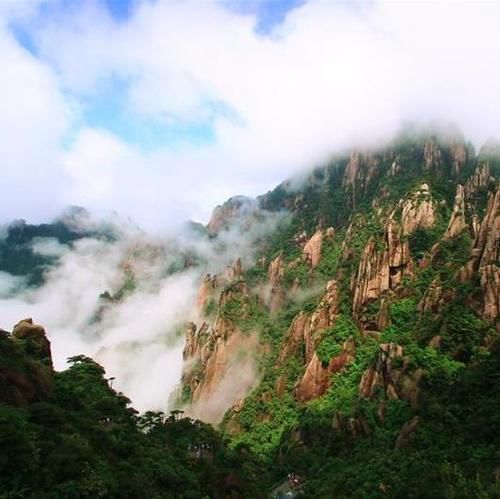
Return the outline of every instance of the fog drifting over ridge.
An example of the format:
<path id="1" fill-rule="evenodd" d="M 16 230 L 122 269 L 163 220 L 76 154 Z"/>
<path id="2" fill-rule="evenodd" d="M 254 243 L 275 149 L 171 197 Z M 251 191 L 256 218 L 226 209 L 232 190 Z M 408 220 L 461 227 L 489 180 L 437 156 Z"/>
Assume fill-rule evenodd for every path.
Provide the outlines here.
<path id="1" fill-rule="evenodd" d="M 59 0 L 25 2 L 7 1 L 0 6 L 0 61 L 9 69 L 0 82 L 0 154 L 3 174 L 0 193 L 5 203 L 0 222 L 23 217 L 37 222 L 51 218 L 66 204 L 78 204 L 98 211 L 116 209 L 151 230 L 174 225 L 185 219 L 206 220 L 212 207 L 234 194 L 260 195 L 285 178 L 324 159 L 331 152 L 361 140 L 375 142 L 393 134 L 403 121 L 442 120 L 456 122 L 477 147 L 490 135 L 500 137 L 500 34 L 500 5 L 496 2 L 349 2 L 309 1 L 289 11 L 284 20 L 266 33 L 256 31 L 256 15 L 238 13 L 220 1 L 135 1 L 129 17 L 117 22 L 105 8 L 104 2 L 66 2 Z"/>
<path id="2" fill-rule="evenodd" d="M 142 410 L 167 410 L 171 395 L 180 381 L 186 321 L 199 319 L 195 306 L 197 292 L 202 279 L 207 272 L 214 273 L 223 271 L 240 256 L 245 266 L 254 262 L 252 247 L 255 240 L 272 230 L 283 217 L 283 213 L 268 213 L 243 231 L 236 225 L 215 238 L 209 239 L 188 226 L 185 230 L 160 237 L 148 235 L 132 225 L 121 223 L 115 233 L 121 236 L 113 241 L 88 237 L 78 240 L 70 247 L 50 238 L 37 238 L 32 247 L 39 254 L 58 256 L 59 260 L 45 275 L 45 283 L 39 287 L 27 287 L 21 278 L 0 271 L 0 304 L 1 328 L 9 330 L 20 320 L 27 317 L 44 326 L 51 342 L 55 368 L 59 370 L 66 368 L 66 358 L 83 353 L 93 358 L 105 368 L 108 377 L 114 377 L 113 387 L 131 398 L 135 408 Z M 113 294 L 122 286 L 124 278 L 124 264 L 129 264 L 135 276 L 136 289 L 122 300 L 102 308 L 104 303 L 98 296 L 106 290 Z M 91 227 L 99 226 L 90 217 L 84 221 Z M 183 269 L 186 257 L 194 262 Z"/>

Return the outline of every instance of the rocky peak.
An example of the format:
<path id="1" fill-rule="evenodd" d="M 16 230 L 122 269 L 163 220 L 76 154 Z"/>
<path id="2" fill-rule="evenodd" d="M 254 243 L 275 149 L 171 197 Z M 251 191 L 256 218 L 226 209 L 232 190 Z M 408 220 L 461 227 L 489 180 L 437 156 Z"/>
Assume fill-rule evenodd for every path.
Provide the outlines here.
<path id="1" fill-rule="evenodd" d="M 500 140 L 490 137 L 482 146 L 479 152 L 479 156 L 481 159 L 488 158 L 500 158 Z"/>
<path id="2" fill-rule="evenodd" d="M 303 253 L 304 257 L 307 262 L 312 268 L 316 267 L 319 263 L 321 258 L 321 252 L 323 240 L 323 234 L 322 230 L 318 229 L 313 235 L 306 243 L 303 249 Z"/>
<path id="3" fill-rule="evenodd" d="M 269 266 L 268 273 L 269 282 L 272 287 L 278 286 L 281 282 L 283 278 L 284 274 L 284 265 L 282 253 L 281 253 L 273 260 L 271 262 Z"/>
<path id="4" fill-rule="evenodd" d="M 352 151 L 348 162 L 346 168 L 344 176 L 343 184 L 347 186 L 348 185 L 352 185 L 357 177 L 362 163 L 362 158 L 361 154 L 357 151 Z"/>
<path id="5" fill-rule="evenodd" d="M 12 334 L 0 330 L 0 403 L 4 403 L 18 407 L 24 407 L 35 401 L 43 400 L 52 395 L 54 387 L 53 371 L 50 344 L 43 327 L 33 323 L 33 319 L 29 318 L 21 321 L 14 326 Z"/>
<path id="6" fill-rule="evenodd" d="M 375 175 L 377 170 L 378 162 L 375 156 L 369 153 L 362 153 L 358 151 L 352 151 L 344 173 L 343 184 L 345 187 L 354 185 L 355 182 L 359 182 L 361 187 L 365 188 L 370 181 Z"/>
<path id="7" fill-rule="evenodd" d="M 468 157 L 468 152 L 465 144 L 462 139 L 460 142 L 456 140 L 451 143 L 450 150 L 454 174 L 458 176 L 461 172 L 467 161 Z"/>
<path id="8" fill-rule="evenodd" d="M 217 279 L 216 275 L 207 274 L 203 280 L 198 291 L 196 303 L 196 307 L 199 313 L 204 310 L 217 286 Z"/>
<path id="9" fill-rule="evenodd" d="M 297 315 L 296 315 L 286 334 L 284 342 L 279 354 L 277 362 L 277 365 L 281 365 L 286 358 L 298 352 L 299 347 L 305 340 L 308 335 L 309 323 L 310 317 L 302 311 Z"/>
<path id="10" fill-rule="evenodd" d="M 284 276 L 284 272 L 285 268 L 282 253 L 280 253 L 275 259 L 271 261 L 268 271 L 268 275 L 270 287 L 269 298 L 269 303 L 270 311 L 274 312 L 281 307 L 285 300 L 285 293 L 281 284 Z"/>
<path id="11" fill-rule="evenodd" d="M 337 280 L 330 280 L 326 286 L 326 292 L 319 304 L 317 308 L 312 315 L 310 323 L 311 329 L 316 331 L 318 330 L 325 329 L 333 325 L 338 314 L 339 301 Z"/>
<path id="12" fill-rule="evenodd" d="M 484 162 L 481 162 L 476 168 L 474 173 L 467 181 L 465 185 L 465 194 L 467 199 L 469 199 L 475 195 L 479 190 L 487 188 L 489 184 L 494 182 L 494 179 L 491 174 L 491 170 L 490 165 L 488 161 Z"/>
<path id="13" fill-rule="evenodd" d="M 445 240 L 454 238 L 462 232 L 467 226 L 465 218 L 465 192 L 464 187 L 458 183 L 455 197 L 453 209 L 448 226 L 443 236 Z"/>
<path id="14" fill-rule="evenodd" d="M 442 161 L 442 153 L 436 139 L 432 138 L 426 140 L 424 144 L 424 155 L 425 169 L 430 170 L 441 165 Z"/>
<path id="15" fill-rule="evenodd" d="M 360 319 L 362 309 L 368 302 L 376 300 L 385 292 L 396 288 L 401 282 L 404 276 L 412 276 L 412 268 L 408 240 L 402 237 L 400 228 L 394 220 L 389 219 L 386 224 L 384 234 L 384 247 L 378 252 L 376 241 L 372 235 L 363 251 L 354 283 L 353 313 L 356 319 Z"/>
<path id="16" fill-rule="evenodd" d="M 15 325 L 12 332 L 12 337 L 26 341 L 35 346 L 35 349 L 30 349 L 34 356 L 42 361 L 44 359 L 49 361 L 52 366 L 52 360 L 50 342 L 46 335 L 45 329 L 40 325 L 34 324 L 32 318 L 28 318 L 22 320 Z"/>
<path id="17" fill-rule="evenodd" d="M 326 366 L 323 364 L 316 353 L 314 352 L 312 357 L 305 371 L 304 375 L 296 386 L 295 393 L 296 399 L 300 402 L 306 402 L 323 395 L 329 387 L 331 383 L 331 379 L 332 375 L 342 370 L 354 359 L 355 351 L 355 345 L 354 340 L 350 339 L 345 341 L 342 347 L 342 352 L 338 355 L 333 357 Z"/>
<path id="18" fill-rule="evenodd" d="M 461 269 L 458 276 L 461 281 L 470 280 L 475 273 L 479 273 L 482 290 L 482 300 L 478 312 L 483 318 L 492 321 L 497 321 L 497 328 L 500 314 L 500 268 L 498 265 L 500 258 L 500 187 L 495 192 L 490 193 L 485 213 L 476 237 L 469 262 Z"/>
<path id="19" fill-rule="evenodd" d="M 231 280 L 235 280 L 241 278 L 243 275 L 243 267 L 242 263 L 241 258 L 237 258 L 235 262 L 230 269 L 229 274 L 229 279 Z"/>
<path id="20" fill-rule="evenodd" d="M 435 206 L 431 196 L 429 186 L 427 183 L 423 183 L 416 192 L 404 201 L 402 205 L 402 226 L 403 234 L 406 235 L 410 234 L 418 228 L 429 228 L 434 225 L 436 216 L 435 213 Z"/>
<path id="21" fill-rule="evenodd" d="M 256 203 L 253 199 L 243 196 L 234 196 L 228 200 L 222 205 L 217 206 L 214 210 L 207 226 L 208 231 L 212 234 L 215 234 L 228 227 L 234 223 L 242 220 L 246 216 L 251 214 L 256 208 Z"/>

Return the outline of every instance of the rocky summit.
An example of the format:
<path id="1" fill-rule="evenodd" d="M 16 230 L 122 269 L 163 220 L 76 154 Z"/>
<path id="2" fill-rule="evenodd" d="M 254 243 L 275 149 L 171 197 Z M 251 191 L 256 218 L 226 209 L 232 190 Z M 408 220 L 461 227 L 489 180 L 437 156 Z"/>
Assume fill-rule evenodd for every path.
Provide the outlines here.
<path id="1" fill-rule="evenodd" d="M 497 497 L 500 443 L 497 433 L 499 401 L 498 397 L 500 274 L 499 259 L 500 237 L 499 177 L 500 157 L 497 149 L 486 146 L 478 152 L 457 132 L 449 134 L 411 130 L 379 149 L 357 150 L 333 157 L 328 164 L 312 171 L 301 183 L 287 181 L 252 203 L 252 213 L 287 212 L 280 226 L 254 247 L 256 263 L 222 277 L 209 275 L 200 283 L 199 320 L 187 326 L 180 405 L 188 412 L 217 423 L 236 448 L 241 446 L 263 459 L 276 480 L 292 468 L 304 481 L 302 492 L 309 497 Z M 228 230 L 236 225 L 254 223 L 233 199 L 214 213 L 212 230 Z M 251 383 L 244 369 L 235 371 L 234 365 L 247 366 L 250 358 L 256 371 Z"/>

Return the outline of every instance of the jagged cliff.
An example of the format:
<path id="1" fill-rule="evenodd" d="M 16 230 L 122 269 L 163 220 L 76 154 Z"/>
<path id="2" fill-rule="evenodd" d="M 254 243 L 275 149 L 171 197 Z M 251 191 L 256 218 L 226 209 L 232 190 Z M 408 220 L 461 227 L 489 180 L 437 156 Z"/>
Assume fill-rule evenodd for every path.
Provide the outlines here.
<path id="1" fill-rule="evenodd" d="M 197 306 L 203 311 L 201 324 L 188 326 L 185 354 L 185 407 L 203 411 L 215 397 L 228 410 L 221 424 L 235 439 L 287 464 L 282 446 L 301 446 L 305 455 L 320 445 L 309 425 L 313 419 L 321 428 L 320 433 L 328 441 L 354 442 L 367 436 L 380 440 L 381 427 L 395 436 L 390 442 L 376 444 L 395 450 L 422 445 L 420 435 L 442 423 L 439 416 L 428 415 L 430 399 L 443 401 L 449 387 L 463 382 L 459 374 L 477 369 L 485 352 L 492 351 L 498 339 L 500 307 L 499 227 L 500 221 L 499 157 L 495 148 L 484 148 L 478 156 L 457 132 L 449 134 L 410 132 L 380 150 L 354 151 L 346 156 L 335 156 L 327 166 L 316 169 L 299 187 L 285 183 L 255 201 L 261 211 L 288 211 L 289 217 L 255 249 L 256 264 L 229 275 L 224 282 L 210 275 L 202 282 Z M 252 382 L 241 372 L 230 370 L 242 360 L 242 351 L 255 362 Z M 222 398 L 216 387 L 226 387 L 227 372 L 241 389 L 230 401 Z M 332 443 L 329 451 L 333 457 L 339 445 Z M 217 297 L 207 311 L 208 296 Z M 394 416 L 397 407 L 402 417 Z"/>

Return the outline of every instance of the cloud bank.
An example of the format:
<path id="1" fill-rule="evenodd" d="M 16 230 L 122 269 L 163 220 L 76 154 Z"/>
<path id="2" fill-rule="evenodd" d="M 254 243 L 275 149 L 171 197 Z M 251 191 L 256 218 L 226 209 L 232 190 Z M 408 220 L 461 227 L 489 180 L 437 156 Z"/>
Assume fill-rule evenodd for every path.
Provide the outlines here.
<path id="1" fill-rule="evenodd" d="M 456 122 L 477 145 L 491 135 L 500 137 L 500 34 L 500 5 L 495 2 L 350 2 L 309 1 L 289 10 L 283 20 L 263 34 L 254 12 L 227 8 L 227 1 L 140 1 L 133 3 L 128 17 L 116 21 L 101 2 L 71 2 L 48 0 L 37 2 L 3 2 L 0 11 L 0 59 L 5 75 L 0 81 L 0 154 L 2 158 L 2 221 L 21 216 L 33 220 L 45 219 L 68 203 L 105 211 L 115 209 L 149 228 L 169 227 L 187 218 L 206 220 L 212 207 L 233 194 L 258 195 L 290 175 L 326 159 L 335 149 L 359 142 L 374 142 L 392 135 L 404 121 L 442 120 Z"/>
<path id="2" fill-rule="evenodd" d="M 150 236 L 131 225 L 114 219 L 99 223 L 89 216 L 77 220 L 82 227 L 85 220 L 89 228 L 105 226 L 115 234 L 116 240 L 97 239 L 89 237 L 77 240 L 72 246 L 61 244 L 54 238 L 36 238 L 32 244 L 33 250 L 41 255 L 58 257 L 57 262 L 46 272 L 44 284 L 39 287 L 27 287 L 24 279 L 0 271 L 0 328 L 10 331 L 19 320 L 29 317 L 45 327 L 51 343 L 55 369 L 65 369 L 67 357 L 82 354 L 88 355 L 104 366 L 108 376 L 115 378 L 113 386 L 127 395 L 138 410 L 167 410 L 171 396 L 180 381 L 183 362 L 182 357 L 186 322 L 198 319 L 195 303 L 199 286 L 206 273 L 222 273 L 240 257 L 247 267 L 254 263 L 255 241 L 273 229 L 284 214 L 271 213 L 241 230 L 237 225 L 215 237 L 209 238 L 188 228 L 165 236 Z M 115 296 L 124 283 L 128 270 L 133 273 L 135 285 L 131 292 L 112 304 L 99 296 L 105 291 Z"/>

